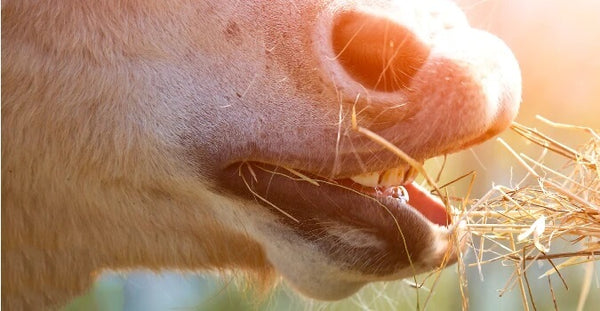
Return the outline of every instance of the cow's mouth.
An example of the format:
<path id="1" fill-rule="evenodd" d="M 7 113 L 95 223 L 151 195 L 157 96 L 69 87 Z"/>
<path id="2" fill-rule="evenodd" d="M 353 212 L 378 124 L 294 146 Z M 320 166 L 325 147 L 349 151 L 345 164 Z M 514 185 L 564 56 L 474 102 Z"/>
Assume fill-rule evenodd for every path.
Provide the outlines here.
<path id="1" fill-rule="evenodd" d="M 418 263 L 431 262 L 421 257 L 431 255 L 422 251 L 435 243 L 436 231 L 446 231 L 450 223 L 450 218 L 442 202 L 414 182 L 415 170 L 407 166 L 341 179 L 331 179 L 296 170 L 258 162 L 242 162 L 230 166 L 224 172 L 222 181 L 226 187 L 235 193 L 252 199 L 281 216 L 281 221 L 304 239 L 314 244 L 331 259 L 346 268 L 377 276 L 392 275 L 399 270 Z M 417 270 L 434 268 L 420 266 Z"/>

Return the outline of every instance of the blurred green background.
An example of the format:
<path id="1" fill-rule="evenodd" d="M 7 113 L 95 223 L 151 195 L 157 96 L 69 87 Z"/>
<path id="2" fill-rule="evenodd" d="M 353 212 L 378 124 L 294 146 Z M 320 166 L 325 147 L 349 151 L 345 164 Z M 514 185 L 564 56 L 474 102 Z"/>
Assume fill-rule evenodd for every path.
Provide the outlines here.
<path id="1" fill-rule="evenodd" d="M 252 295 L 252 291 L 238 281 L 209 275 L 184 275 L 172 272 L 155 275 L 141 271 L 126 275 L 112 274 L 103 275 L 88 294 L 75 300 L 64 310 L 113 310 L 117 311 L 192 310 L 214 311 L 219 310 L 350 310 L 461 310 L 462 302 L 458 287 L 456 265 L 443 271 L 439 282 L 431 292 L 431 280 L 422 288 L 416 289 L 406 282 L 402 281 L 371 284 L 349 298 L 341 301 L 328 303 L 313 301 L 299 296 L 282 283 L 264 299 L 258 300 Z M 514 267 L 498 264 L 483 266 L 481 279 L 476 268 L 470 268 L 468 274 L 469 310 L 523 310 L 520 294 L 516 287 L 500 296 L 499 290 L 505 287 Z M 584 270 L 582 266 L 565 269 L 562 272 L 569 287 L 568 291 L 557 276 L 550 277 L 559 310 L 576 310 Z M 551 267 L 546 262 L 527 270 L 537 310 L 555 310 L 547 278 L 537 279 L 539 275 Z M 584 310 L 595 311 L 600 304 L 597 276 Z M 596 263 L 594 269 L 598 271 L 600 264 Z M 428 303 L 424 302 L 433 291 Z"/>
<path id="2" fill-rule="evenodd" d="M 590 0 L 570 1 L 554 0 L 458 0 L 474 25 L 499 35 L 512 48 L 521 66 L 523 74 L 523 103 L 517 121 L 528 126 L 539 127 L 546 133 L 574 147 L 584 142 L 584 136 L 552 129 L 535 120 L 534 115 L 539 114 L 554 121 L 600 128 L 600 1 Z M 301 298 L 283 284 L 279 286 L 263 300 L 257 301 L 251 291 L 231 277 L 219 278 L 212 275 L 184 275 L 173 272 L 156 275 L 139 271 L 127 275 L 104 274 L 86 296 L 81 297 L 71 303 L 65 310 L 125 310 L 129 311 L 174 310 L 417 310 L 425 307 L 429 310 L 460 310 L 461 304 L 456 266 L 452 266 L 443 271 L 427 306 L 424 301 L 430 293 L 431 281 L 426 282 L 426 287 L 417 290 L 403 281 L 370 285 L 348 299 L 332 303 L 322 303 Z M 471 170 L 477 170 L 477 179 L 472 196 L 479 197 L 495 184 L 509 185 L 523 177 L 523 172 L 504 148 L 493 140 L 482 145 L 449 157 L 441 182 L 449 181 Z M 475 266 L 467 269 L 470 310 L 523 310 L 519 291 L 516 287 L 500 296 L 499 290 L 505 287 L 513 270 L 512 266 L 499 262 L 482 267 L 481 273 Z M 561 271 L 570 289 L 565 288 L 555 274 L 550 278 L 560 310 L 575 310 L 586 266 L 577 266 Z M 528 273 L 537 310 L 554 310 L 548 279 L 536 277 L 550 268 L 546 262 L 532 265 Z M 599 263 L 586 267 L 593 270 L 592 288 L 584 310 L 597 310 L 600 305 Z M 515 149 L 536 155 L 540 150 L 527 144 L 515 134 L 508 132 L 502 135 Z M 464 181 L 453 186 L 454 195 L 464 196 L 468 183 Z M 441 159 L 433 159 L 428 165 L 435 170 L 441 163 Z M 473 254 L 468 252 L 466 262 L 474 263 Z M 565 160 L 557 159 L 556 166 L 562 166 Z"/>

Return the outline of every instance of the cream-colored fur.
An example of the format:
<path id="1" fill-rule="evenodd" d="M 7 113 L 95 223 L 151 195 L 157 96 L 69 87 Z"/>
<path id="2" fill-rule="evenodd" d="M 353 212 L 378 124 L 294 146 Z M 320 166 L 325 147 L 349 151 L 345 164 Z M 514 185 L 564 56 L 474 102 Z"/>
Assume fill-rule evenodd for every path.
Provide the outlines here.
<path id="1" fill-rule="evenodd" d="M 101 269 L 237 269 L 269 279 L 275 269 L 300 291 L 321 299 L 337 299 L 349 295 L 367 282 L 409 276 L 414 270 L 376 276 L 344 269 L 284 224 L 278 215 L 254 201 L 223 191 L 217 180 L 222 169 L 233 163 L 250 160 L 296 168 L 322 176 L 338 178 L 391 167 L 401 162 L 350 129 L 351 107 L 359 107 L 358 119 L 420 160 L 458 150 L 485 139 L 505 128 L 515 115 L 520 99 L 520 73 L 512 54 L 496 37 L 470 28 L 462 14 L 453 4 L 443 1 L 260 1 L 160 1 L 148 0 L 104 1 L 52 1 L 8 0 L 2 2 L 2 306 L 8 310 L 36 310 L 59 307 L 84 290 Z M 331 26 L 336 14 L 351 9 L 390 19 L 414 33 L 431 51 L 428 60 L 413 78 L 409 88 L 391 92 L 370 91 L 348 75 L 331 50 Z M 448 246 L 444 229 L 430 225 L 401 223 L 409 229 L 431 233 L 433 243 L 422 243 L 423 253 L 431 255 L 414 265 L 421 270 L 437 265 Z M 378 244 L 364 234 L 365 243 Z"/>

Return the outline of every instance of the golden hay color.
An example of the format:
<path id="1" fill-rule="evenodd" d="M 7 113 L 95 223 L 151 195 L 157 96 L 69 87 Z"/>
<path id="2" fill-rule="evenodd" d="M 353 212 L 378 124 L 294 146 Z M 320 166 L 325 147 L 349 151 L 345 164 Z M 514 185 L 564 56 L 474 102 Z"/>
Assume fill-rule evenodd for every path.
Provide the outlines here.
<path id="1" fill-rule="evenodd" d="M 560 276 L 560 270 L 565 267 L 596 261 L 600 258 L 600 137 L 594 129 L 555 123 L 538 116 L 538 119 L 551 126 L 567 131 L 578 131 L 590 136 L 588 142 L 578 150 L 572 149 L 535 129 L 514 123 L 511 129 L 529 141 L 543 148 L 541 155 L 536 159 L 522 153 L 518 153 L 502 140 L 498 139 L 517 159 L 520 164 L 529 172 L 518 185 L 511 187 L 495 186 L 480 199 L 473 202 L 469 209 L 455 213 L 456 219 L 463 221 L 471 239 L 469 243 L 477 256 L 476 266 L 497 261 L 510 262 L 514 263 L 514 271 L 511 278 L 507 283 L 505 290 L 517 282 L 521 293 L 524 310 L 529 310 L 528 302 L 536 309 L 527 277 L 527 269 L 536 261 L 543 260 L 549 262 L 553 268 L 545 273 L 546 276 L 556 273 Z M 544 160 L 551 152 L 567 158 L 567 165 L 561 168 L 550 167 L 544 164 Z M 592 270 L 588 270 L 580 295 L 579 308 L 583 306 L 592 282 Z M 570 251 L 564 251 L 565 246 L 553 247 L 554 241 L 567 241 L 571 244 Z M 490 259 L 482 259 L 485 253 L 495 255 Z M 529 177 L 533 177 L 536 183 L 526 184 Z M 478 243 L 473 243 L 474 239 L 479 239 Z"/>
<path id="2" fill-rule="evenodd" d="M 539 120 L 562 131 L 573 131 L 577 134 L 590 136 L 588 142 L 577 150 L 565 145 L 535 129 L 515 123 L 510 128 L 527 141 L 540 146 L 541 154 L 536 157 L 517 152 L 502 139 L 498 139 L 527 171 L 527 175 L 516 186 L 495 186 L 478 200 L 460 199 L 462 206 L 459 210 L 448 203 L 458 199 L 448 197 L 444 190 L 447 185 L 439 186 L 427 174 L 421 165 L 396 147 L 372 132 L 354 123 L 354 129 L 381 144 L 413 166 L 424 176 L 433 193 L 440 196 L 453 216 L 456 248 L 470 247 L 475 255 L 475 263 L 468 263 L 463 256 L 459 255 L 458 269 L 460 278 L 463 311 L 469 307 L 465 269 L 496 262 L 513 264 L 514 270 L 501 293 L 511 289 L 516 285 L 519 289 L 524 310 L 537 309 L 527 275 L 528 268 L 537 261 L 546 261 L 553 267 L 542 276 L 549 276 L 556 273 L 564 283 L 561 271 L 564 267 L 589 263 L 591 269 L 587 269 L 579 299 L 578 310 L 582 309 L 592 286 L 593 262 L 600 260 L 600 136 L 595 129 L 556 123 L 539 116 Z M 544 164 L 546 158 L 552 154 L 566 158 L 567 164 L 559 168 Z M 551 288 L 554 305 L 557 310 L 556 299 Z M 437 272 L 428 277 L 438 278 Z M 472 175 L 468 173 L 458 179 Z M 565 241 L 569 244 L 566 252 Z"/>

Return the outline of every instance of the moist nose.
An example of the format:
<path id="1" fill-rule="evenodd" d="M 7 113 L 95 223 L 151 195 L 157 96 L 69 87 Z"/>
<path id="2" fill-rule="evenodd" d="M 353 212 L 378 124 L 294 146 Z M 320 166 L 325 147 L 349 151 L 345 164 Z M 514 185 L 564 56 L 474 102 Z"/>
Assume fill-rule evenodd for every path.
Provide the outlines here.
<path id="1" fill-rule="evenodd" d="M 428 58 L 430 51 L 429 47 L 419 41 L 413 32 L 389 19 L 363 12 L 350 12 L 341 12 L 335 19 L 332 30 L 332 44 L 337 60 L 351 77 L 368 89 L 386 92 L 392 92 L 408 87 L 412 79 Z"/>

